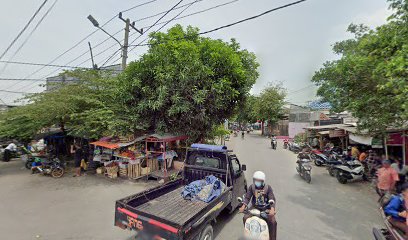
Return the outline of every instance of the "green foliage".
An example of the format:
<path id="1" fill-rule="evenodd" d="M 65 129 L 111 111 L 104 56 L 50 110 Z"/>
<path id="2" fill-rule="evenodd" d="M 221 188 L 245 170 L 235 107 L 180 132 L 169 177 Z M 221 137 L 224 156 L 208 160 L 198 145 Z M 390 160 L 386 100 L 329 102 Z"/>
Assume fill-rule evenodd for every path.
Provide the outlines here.
<path id="1" fill-rule="evenodd" d="M 232 116 L 237 105 L 243 104 L 252 86 L 258 77 L 258 65 L 255 55 L 245 50 L 241 50 L 239 45 L 234 39 L 229 43 L 199 36 L 198 29 L 189 27 L 185 30 L 178 25 L 163 33 L 155 33 L 150 35 L 151 48 L 140 59 L 131 63 L 123 73 L 115 77 L 104 71 L 93 71 L 79 70 L 64 73 L 79 78 L 80 82 L 61 86 L 50 92 L 37 94 L 27 97 L 31 104 L 13 109 L 0 115 L 0 137 L 20 138 L 30 138 L 42 128 L 53 126 L 61 126 L 76 135 L 97 138 L 103 136 L 136 134 L 155 131 L 189 135 L 192 141 L 212 136 L 216 127 Z"/>
<path id="2" fill-rule="evenodd" d="M 286 90 L 279 84 L 269 84 L 266 88 L 262 90 L 261 94 L 256 99 L 254 106 L 254 113 L 255 117 L 264 121 L 267 120 L 271 124 L 275 123 L 282 117 L 283 113 L 284 100 L 286 96 Z"/>
<path id="3" fill-rule="evenodd" d="M 244 125 L 248 123 L 253 123 L 257 121 L 258 120 L 257 115 L 254 110 L 255 105 L 259 98 L 253 95 L 249 95 L 243 103 L 237 106 L 236 111 L 235 119 L 233 120 L 243 125 Z"/>
<path id="4" fill-rule="evenodd" d="M 334 52 L 340 55 L 340 59 L 325 63 L 323 68 L 315 73 L 313 80 L 319 87 L 318 94 L 333 105 L 333 110 L 338 112 L 348 110 L 358 117 L 360 126 L 372 131 L 383 131 L 390 126 L 399 127 L 404 125 L 408 119 L 408 24 L 407 11 L 408 1 L 393 0 L 390 7 L 395 10 L 395 14 L 389 18 L 389 22 L 374 30 L 370 30 L 362 25 L 350 25 L 348 31 L 354 34 L 354 38 L 334 44 Z"/>
<path id="5" fill-rule="evenodd" d="M 307 138 L 307 137 L 306 133 L 297 133 L 299 134 L 295 135 L 294 140 L 295 143 L 301 143 L 306 142 Z"/>
<path id="6" fill-rule="evenodd" d="M 170 132 L 187 134 L 193 139 L 198 140 L 206 137 L 214 126 L 222 123 L 233 115 L 235 106 L 243 102 L 258 76 L 257 70 L 258 66 L 254 54 L 240 49 L 238 44 L 234 40 L 230 43 L 198 36 L 198 29 L 189 27 L 185 30 L 179 25 L 169 29 L 167 33 L 157 33 L 151 34 L 151 49 L 138 60 L 130 64 L 120 79 L 122 86 L 122 96 L 124 108 L 131 110 L 142 118 L 145 125 L 162 132 Z"/>

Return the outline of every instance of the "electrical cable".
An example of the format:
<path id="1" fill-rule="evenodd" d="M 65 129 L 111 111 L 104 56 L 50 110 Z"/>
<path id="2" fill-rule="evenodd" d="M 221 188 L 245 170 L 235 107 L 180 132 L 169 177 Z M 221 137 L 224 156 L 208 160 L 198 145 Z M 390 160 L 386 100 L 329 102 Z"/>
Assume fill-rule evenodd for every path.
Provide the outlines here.
<path id="1" fill-rule="evenodd" d="M 13 78 L 0 78 L 0 81 L 21 81 L 19 80 L 28 81 L 46 81 L 46 79 L 29 79 Z"/>
<path id="2" fill-rule="evenodd" d="M 54 7 L 58 1 L 59 0 L 55 0 L 54 2 L 45 13 L 42 17 L 37 23 L 33 29 L 28 35 L 23 42 L 10 58 L 8 60 L 10 61 L 18 54 L 28 41 L 35 31 L 36 31 L 43 21 L 51 11 Z M 0 73 L 1 74 L 4 72 L 8 65 L 7 63 L 6 63 L 1 70 Z"/>
<path id="3" fill-rule="evenodd" d="M 79 68 L 86 69 L 88 68 L 72 66 L 64 65 L 49 64 L 39 63 L 26 62 L 10 61 L 0 60 L 0 63 L 16 64 L 23 65 L 37 66 L 52 67 L 69 68 Z M 25 77 L 24 79 L 26 79 Z"/>
<path id="4" fill-rule="evenodd" d="M 86 35 L 86 36 L 62 53 L 60 54 L 48 63 L 48 64 L 52 64 L 63 56 L 77 47 L 86 40 L 97 32 L 101 30 L 99 28 L 97 29 Z M 154 2 L 158 0 L 153 0 L 140 4 L 137 5 L 128 9 L 123 10 L 122 12 L 124 12 L 132 10 L 138 7 L 144 6 L 145 5 Z M 117 16 L 118 18 L 118 14 L 115 15 L 103 24 L 102 23 L 101 27 L 107 26 L 106 25 L 113 21 Z M 26 76 L 27 79 L 45 68 L 43 67 Z"/>
<path id="5" fill-rule="evenodd" d="M 302 0 L 294 2 L 274 8 L 260 14 L 241 20 L 234 22 L 230 24 L 224 25 L 220 27 L 215 28 L 204 32 L 200 32 L 199 35 L 203 35 L 220 30 L 226 28 L 257 18 L 269 13 L 285 8 L 302 3 L 303 2 L 308 1 L 306 0 Z M 144 44 L 140 43 L 136 45 L 130 45 L 134 47 L 141 46 L 149 46 L 161 44 L 167 42 L 165 41 L 159 41 L 161 42 L 150 43 Z M 187 37 L 181 37 L 183 38 L 176 39 L 172 39 L 171 41 L 187 39 Z"/>
<path id="6" fill-rule="evenodd" d="M 14 91 L 4 90 L 0 90 L 0 92 L 12 93 L 21 94 L 36 94 L 33 92 L 28 92 Z"/>
<path id="7" fill-rule="evenodd" d="M 0 56 L 0 60 L 5 56 L 10 49 L 16 42 L 29 26 L 40 11 L 47 2 L 49 0 L 45 0 L 35 12 L 31 18 L 29 20 L 24 27 L 13 40 L 6 49 Z"/>
<path id="8" fill-rule="evenodd" d="M 159 22 L 168 14 L 176 8 L 183 0 L 181 0 L 171 8 L 164 13 L 154 24 L 145 30 L 144 29 L 144 34 L 145 34 L 153 27 Z M 142 36 L 143 35 L 140 35 L 132 41 L 129 45 L 133 44 L 133 42 L 134 42 Z M 114 55 L 117 55 L 117 53 L 116 53 L 112 56 L 108 58 L 112 58 L 116 56 Z M 135 34 L 136 33 L 132 33 L 129 37 Z M 115 45 L 112 45 L 112 46 L 108 48 L 111 48 Z M 118 60 L 113 61 L 115 62 Z M 103 50 L 106 51 L 106 50 L 107 49 Z M 89 60 L 88 58 L 87 62 Z M 107 63 L 106 61 L 105 65 Z M 80 66 L 82 64 L 81 62 Z M 195 0 L 197 1 L 199 0 Z"/>
<path id="9" fill-rule="evenodd" d="M 189 14 L 185 15 L 182 16 L 174 19 L 175 20 L 177 20 L 192 16 L 206 12 L 223 6 L 229 5 L 233 3 L 240 1 L 238 0 L 235 0 L 231 1 L 221 4 L 215 6 L 202 10 Z M 167 22 L 165 21 L 157 23 L 157 25 L 161 25 Z M 146 27 L 141 27 L 143 28 L 150 27 L 148 26 L 144 26 Z"/>

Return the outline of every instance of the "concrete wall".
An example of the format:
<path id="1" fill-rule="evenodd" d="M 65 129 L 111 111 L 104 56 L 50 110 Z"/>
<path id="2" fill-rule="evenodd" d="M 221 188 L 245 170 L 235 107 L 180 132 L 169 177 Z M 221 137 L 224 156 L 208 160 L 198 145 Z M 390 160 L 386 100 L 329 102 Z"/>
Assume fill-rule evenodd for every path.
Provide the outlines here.
<path id="1" fill-rule="evenodd" d="M 293 138 L 299 133 L 304 133 L 305 131 L 305 129 L 303 128 L 307 127 L 312 126 L 313 123 L 303 122 L 289 122 L 289 138 Z"/>

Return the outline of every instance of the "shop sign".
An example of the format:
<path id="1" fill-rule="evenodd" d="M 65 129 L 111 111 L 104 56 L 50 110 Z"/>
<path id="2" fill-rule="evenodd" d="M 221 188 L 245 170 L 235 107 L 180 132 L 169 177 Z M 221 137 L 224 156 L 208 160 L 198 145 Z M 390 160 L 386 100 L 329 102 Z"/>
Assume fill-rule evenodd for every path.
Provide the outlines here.
<path id="1" fill-rule="evenodd" d="M 329 136 L 330 138 L 339 137 L 344 137 L 345 135 L 345 131 L 342 129 L 332 129 L 330 130 L 329 131 Z"/>
<path id="2" fill-rule="evenodd" d="M 402 145 L 403 143 L 403 137 L 402 133 L 392 133 L 388 135 L 387 142 L 386 140 L 387 145 Z"/>
<path id="3" fill-rule="evenodd" d="M 383 148 L 383 139 L 379 138 L 373 138 L 372 141 L 372 148 Z"/>

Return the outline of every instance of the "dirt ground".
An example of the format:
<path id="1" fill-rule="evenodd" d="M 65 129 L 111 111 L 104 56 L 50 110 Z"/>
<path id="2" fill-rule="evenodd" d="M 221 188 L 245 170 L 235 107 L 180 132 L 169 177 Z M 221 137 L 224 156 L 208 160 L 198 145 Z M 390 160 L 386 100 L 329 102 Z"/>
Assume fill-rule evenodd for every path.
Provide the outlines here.
<path id="1" fill-rule="evenodd" d="M 141 191 L 154 184 L 153 182 L 143 182 L 134 183 L 127 180 L 111 179 L 97 175 L 90 175 L 74 178 L 72 173 L 68 172 L 62 179 L 56 179 L 38 174 L 31 175 L 29 170 L 25 169 L 21 160 L 16 159 L 8 163 L 0 162 L 0 239 L 19 240 L 72 240 L 76 239 L 119 240 L 130 239 L 131 233 L 113 226 L 114 218 L 114 205 L 116 200 Z"/>

